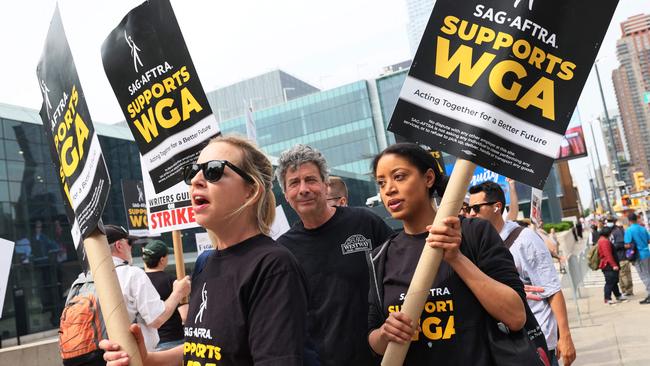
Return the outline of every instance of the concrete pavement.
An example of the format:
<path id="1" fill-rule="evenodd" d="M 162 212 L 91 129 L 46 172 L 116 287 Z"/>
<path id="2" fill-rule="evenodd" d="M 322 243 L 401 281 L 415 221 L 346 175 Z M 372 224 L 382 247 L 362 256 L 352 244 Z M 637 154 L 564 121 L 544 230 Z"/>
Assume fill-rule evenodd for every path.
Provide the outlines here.
<path id="1" fill-rule="evenodd" d="M 620 365 L 631 366 L 650 366 L 650 304 L 642 305 L 638 302 L 647 296 L 643 286 L 633 268 L 634 290 L 635 296 L 631 297 L 629 302 L 612 306 L 604 304 L 604 296 L 603 292 L 604 278 L 601 271 L 591 271 L 587 272 L 581 292 L 576 305 L 572 295 L 574 291 L 569 287 L 563 289 L 567 304 L 571 331 L 577 354 L 577 358 L 573 365 L 606 366 L 616 366 Z M 578 319 L 578 307 L 581 315 Z"/>

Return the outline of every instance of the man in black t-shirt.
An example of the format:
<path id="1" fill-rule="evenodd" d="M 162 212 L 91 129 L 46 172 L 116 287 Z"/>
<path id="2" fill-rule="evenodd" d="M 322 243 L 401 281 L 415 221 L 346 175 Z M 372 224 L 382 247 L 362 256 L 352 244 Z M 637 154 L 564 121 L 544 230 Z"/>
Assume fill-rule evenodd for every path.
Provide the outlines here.
<path id="1" fill-rule="evenodd" d="M 175 278 L 163 270 L 167 267 L 168 261 L 168 248 L 166 244 L 159 240 L 152 240 L 142 249 L 142 258 L 145 265 L 145 272 L 160 295 L 161 299 L 164 301 L 171 295 Z M 159 342 L 155 350 L 165 350 L 183 344 L 184 340 L 183 324 L 187 313 L 187 304 L 182 304 L 174 311 L 169 319 L 158 328 Z"/>
<path id="2" fill-rule="evenodd" d="M 297 145 L 281 154 L 276 175 L 287 200 L 301 220 L 277 240 L 292 252 L 303 268 L 309 285 L 308 334 L 315 344 L 322 365 L 344 366 L 349 365 L 362 366 L 375 364 L 367 342 L 368 285 L 369 281 L 365 252 L 383 243 L 392 233 L 391 229 L 378 217 L 365 208 L 331 207 L 327 204 L 328 167 L 324 157 L 319 151 L 305 145 Z"/>

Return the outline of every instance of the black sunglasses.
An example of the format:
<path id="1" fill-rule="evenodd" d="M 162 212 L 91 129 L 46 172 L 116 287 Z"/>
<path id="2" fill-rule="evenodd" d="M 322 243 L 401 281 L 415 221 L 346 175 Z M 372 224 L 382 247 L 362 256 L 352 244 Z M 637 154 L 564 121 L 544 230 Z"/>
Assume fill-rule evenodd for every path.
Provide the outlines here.
<path id="1" fill-rule="evenodd" d="M 478 214 L 480 210 L 481 207 L 485 205 L 491 205 L 497 203 L 497 201 L 491 201 L 493 202 L 488 202 L 472 205 L 471 206 L 469 205 L 463 207 L 463 210 L 468 214 L 469 214 L 473 211 Z"/>
<path id="2" fill-rule="evenodd" d="M 229 167 L 246 181 L 252 184 L 255 183 L 254 179 L 248 174 L 233 164 L 226 160 L 213 160 L 202 163 L 196 163 L 187 165 L 183 167 L 182 172 L 184 181 L 187 185 L 191 185 L 191 181 L 199 171 L 202 171 L 205 178 L 208 182 L 215 183 L 223 176 L 225 166 Z"/>

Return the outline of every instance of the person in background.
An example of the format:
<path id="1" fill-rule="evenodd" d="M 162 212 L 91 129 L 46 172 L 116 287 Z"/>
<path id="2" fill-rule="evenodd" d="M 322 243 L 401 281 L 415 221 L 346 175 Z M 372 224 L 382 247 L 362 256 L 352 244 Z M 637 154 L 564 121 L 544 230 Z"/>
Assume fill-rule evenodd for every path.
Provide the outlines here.
<path id="1" fill-rule="evenodd" d="M 605 278 L 604 293 L 604 303 L 610 305 L 616 305 L 619 301 L 623 302 L 628 300 L 626 297 L 620 293 L 618 285 L 619 277 L 619 265 L 617 260 L 614 255 L 614 247 L 612 243 L 609 239 L 612 231 L 612 227 L 606 226 L 599 232 L 598 249 L 598 253 L 600 260 L 599 269 L 601 269 Z M 610 298 L 613 292 L 615 299 Z"/>
<path id="2" fill-rule="evenodd" d="M 175 278 L 170 274 L 164 271 L 169 261 L 167 244 L 159 240 L 150 240 L 148 244 L 142 249 L 142 257 L 145 267 L 145 272 L 160 295 L 161 300 L 165 301 L 170 297 L 173 291 L 173 285 Z M 183 324 L 186 318 L 188 305 L 181 303 L 166 322 L 158 328 L 159 342 L 155 350 L 163 350 L 175 347 L 184 343 L 184 339 Z"/>
<path id="3" fill-rule="evenodd" d="M 327 199 L 328 205 L 333 206 L 345 207 L 348 206 L 348 190 L 346 185 L 344 181 L 339 177 L 334 176 L 330 176 L 329 181 L 327 185 Z"/>
<path id="4" fill-rule="evenodd" d="M 130 237 L 123 227 L 115 225 L 105 225 L 106 235 L 110 248 L 115 269 L 129 317 L 133 322 L 138 324 L 142 330 L 143 340 L 147 350 L 154 351 L 159 341 L 158 330 L 174 313 L 182 298 L 188 295 L 190 290 L 190 282 L 189 277 L 174 282 L 172 292 L 167 300 L 163 301 L 153 285 L 149 278 L 141 268 L 132 265 L 132 246 L 129 242 Z"/>
<path id="5" fill-rule="evenodd" d="M 565 300 L 562 292 L 559 278 L 548 249 L 538 233 L 526 228 L 513 238 L 509 237 L 519 225 L 515 222 L 503 220 L 503 210 L 505 206 L 505 196 L 503 190 L 497 183 L 487 181 L 470 188 L 470 206 L 472 210 L 472 216 L 487 220 L 496 228 L 504 242 L 511 241 L 510 251 L 512 255 L 521 280 L 526 285 L 544 288 L 539 294 L 541 301 L 528 299 L 528 303 L 545 335 L 549 351 L 549 358 L 554 366 L 558 364 L 558 357 L 563 360 L 564 365 L 568 366 L 577 358 L 569 326 Z"/>
<path id="6" fill-rule="evenodd" d="M 278 242 L 286 247 L 295 255 L 305 272 L 309 287 L 308 335 L 315 345 L 323 366 L 359 366 L 374 365 L 374 360 L 367 344 L 367 323 L 369 276 L 365 253 L 382 244 L 393 232 L 383 220 L 365 208 L 357 207 L 333 207 L 328 204 L 327 197 L 328 167 L 325 158 L 320 151 L 309 146 L 300 144 L 283 152 L 279 157 L 276 175 L 285 197 L 300 219 L 290 230 L 278 238 Z"/>
<path id="7" fill-rule="evenodd" d="M 593 224 L 591 225 L 590 226 L 590 230 L 588 242 L 591 245 L 596 245 L 598 241 L 599 237 L 598 233 L 598 229 L 597 225 Z"/>
<path id="8" fill-rule="evenodd" d="M 636 250 L 636 259 L 634 265 L 646 289 L 646 298 L 640 301 L 640 304 L 650 304 L 650 251 L 648 247 L 650 240 L 650 236 L 646 228 L 639 225 L 637 221 L 637 215 L 631 212 L 628 216 L 628 220 L 630 225 L 625 231 L 624 240 L 626 249 Z"/>
<path id="9" fill-rule="evenodd" d="M 624 296 L 633 296 L 633 285 L 631 273 L 631 268 L 632 264 L 626 256 L 625 239 L 625 229 L 621 226 L 617 224 L 617 218 L 614 216 L 609 216 L 606 225 L 611 231 L 610 238 L 609 238 L 614 248 L 614 255 L 619 267 L 618 274 L 620 289 Z"/>

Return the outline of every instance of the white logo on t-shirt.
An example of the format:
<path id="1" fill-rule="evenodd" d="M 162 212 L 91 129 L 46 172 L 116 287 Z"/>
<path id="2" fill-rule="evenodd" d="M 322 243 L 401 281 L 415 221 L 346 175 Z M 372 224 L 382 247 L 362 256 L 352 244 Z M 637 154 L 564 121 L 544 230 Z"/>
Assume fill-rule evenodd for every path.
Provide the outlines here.
<path id="1" fill-rule="evenodd" d="M 371 250 L 371 240 L 366 238 L 360 234 L 356 234 L 351 236 L 346 239 L 345 243 L 341 244 L 342 254 L 345 255 L 353 253 L 367 251 Z"/>
<path id="2" fill-rule="evenodd" d="M 202 322 L 203 312 L 206 310 L 207 306 L 207 290 L 205 289 L 206 285 L 206 283 L 204 283 L 203 287 L 201 292 L 202 302 L 200 306 L 199 311 L 195 318 L 195 323 Z"/>

